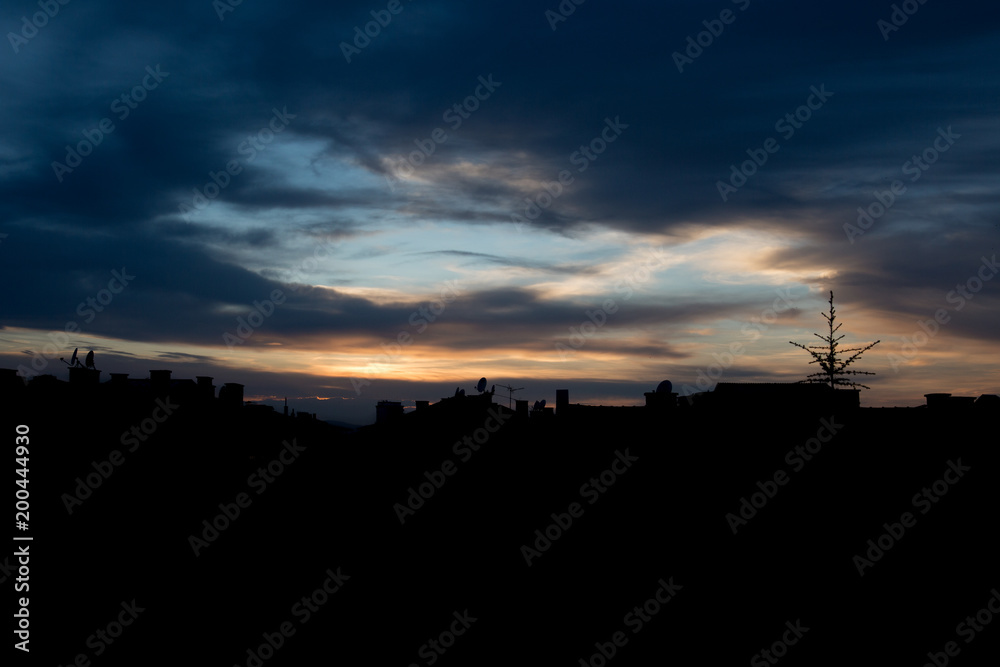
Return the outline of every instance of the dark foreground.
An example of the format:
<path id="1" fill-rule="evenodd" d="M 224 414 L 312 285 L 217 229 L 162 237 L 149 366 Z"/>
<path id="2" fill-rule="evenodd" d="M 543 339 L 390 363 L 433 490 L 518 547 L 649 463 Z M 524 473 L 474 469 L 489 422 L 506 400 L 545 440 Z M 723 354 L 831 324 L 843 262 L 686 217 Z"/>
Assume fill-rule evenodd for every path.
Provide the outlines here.
<path id="1" fill-rule="evenodd" d="M 29 530 L 16 529 L 13 491 L 8 497 L 9 532 L 34 539 L 9 543 L 1 574 L 10 644 L 17 642 L 18 598 L 28 597 L 30 654 L 8 647 L 18 664 L 419 665 L 647 665 L 696 661 L 701 664 L 994 664 L 1000 643 L 1000 576 L 997 535 L 1000 477 L 996 415 L 932 414 L 926 410 L 868 410 L 820 419 L 803 413 L 693 414 L 675 418 L 591 419 L 565 416 L 521 421 L 475 406 L 408 415 L 393 425 L 348 434 L 318 422 L 238 409 L 221 412 L 184 404 L 141 439 L 126 432 L 153 414 L 157 404 L 138 400 L 112 408 L 79 398 L 52 409 L 16 404 L 2 421 L 8 464 L 15 469 L 15 425 L 28 425 L 30 514 Z M 28 546 L 28 575 L 20 582 L 15 551 Z"/>

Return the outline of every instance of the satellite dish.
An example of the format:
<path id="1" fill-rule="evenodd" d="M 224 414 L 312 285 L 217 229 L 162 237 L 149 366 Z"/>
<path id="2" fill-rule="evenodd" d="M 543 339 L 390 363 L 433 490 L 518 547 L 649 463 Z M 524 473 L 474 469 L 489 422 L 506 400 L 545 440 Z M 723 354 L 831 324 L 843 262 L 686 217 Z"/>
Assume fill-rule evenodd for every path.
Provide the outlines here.
<path id="1" fill-rule="evenodd" d="M 656 391 L 657 394 L 668 394 L 672 393 L 672 383 L 668 380 L 664 380 L 657 386 Z"/>
<path id="2" fill-rule="evenodd" d="M 86 356 L 86 367 L 84 364 L 78 357 L 78 352 L 79 348 L 75 348 L 70 361 L 67 361 L 63 358 L 59 358 L 71 368 L 83 368 L 85 367 L 92 370 L 96 370 L 94 363 L 94 352 L 92 351 Z"/>
<path id="3" fill-rule="evenodd" d="M 540 409 L 545 407 L 546 403 L 546 401 L 547 400 L 543 399 L 539 402 L 539 405 Z"/>
<path id="4" fill-rule="evenodd" d="M 70 367 L 75 367 L 79 365 L 78 354 L 78 348 L 76 348 L 69 362 L 67 362 L 64 358 L 60 357 L 61 362 L 62 361 Z"/>
<path id="5" fill-rule="evenodd" d="M 486 387 L 487 383 L 487 379 L 484 377 L 479 380 L 479 381 L 477 385 L 477 390 L 481 393 L 483 393 Z"/>

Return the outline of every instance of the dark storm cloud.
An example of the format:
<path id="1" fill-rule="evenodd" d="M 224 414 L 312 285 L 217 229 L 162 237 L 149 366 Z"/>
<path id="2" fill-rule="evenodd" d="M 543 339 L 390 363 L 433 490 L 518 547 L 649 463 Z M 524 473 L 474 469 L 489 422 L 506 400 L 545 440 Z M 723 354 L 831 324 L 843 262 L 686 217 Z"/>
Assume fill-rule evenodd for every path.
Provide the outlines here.
<path id="1" fill-rule="evenodd" d="M 10 170 L 2 195 L 8 221 L 31 215 L 66 219 L 68 224 L 113 225 L 164 214 L 239 153 L 232 132 L 251 134 L 266 125 L 274 107 L 297 114 L 287 132 L 328 142 L 329 151 L 381 172 L 381 158 L 408 153 L 437 126 L 456 138 L 428 159 L 438 166 L 474 151 L 523 150 L 531 158 L 526 167 L 553 180 L 560 169 L 571 169 L 577 180 L 546 215 L 545 225 L 566 226 L 586 218 L 579 214 L 552 219 L 570 205 L 588 218 L 650 230 L 685 219 L 704 219 L 796 205 L 787 185 L 803 171 L 901 161 L 908 155 L 903 146 L 943 125 L 991 118 L 997 79 L 983 52 L 995 37 L 996 19 L 983 8 L 926 5 L 886 42 L 875 25 L 891 8 L 859 3 L 810 8 L 785 3 L 684 3 L 581 7 L 552 31 L 539 3 L 514 3 L 476 8 L 455 4 L 409 3 L 348 65 L 339 47 L 382 6 L 361 2 L 331 7 L 309 2 L 270 8 L 240 6 L 219 21 L 210 3 L 192 2 L 156 16 L 103 7 L 65 10 L 18 54 L 6 53 L 3 78 L 19 93 L 4 103 L 23 152 L 9 163 L 31 168 Z M 219 197 L 247 208 L 362 205 L 367 203 L 288 185 L 256 187 L 265 175 L 251 163 Z M 63 159 L 65 143 L 78 140 L 104 116 L 115 120 L 115 132 L 59 184 L 49 163 Z M 714 185 L 769 136 L 783 145 L 726 206 Z M 734 10 L 735 20 L 680 74 L 671 55 L 724 9 Z M 123 121 L 110 111 L 110 101 L 142 80 L 145 66 L 159 64 L 171 74 Z M 787 141 L 774 130 L 775 122 L 807 101 L 811 86 L 825 85 L 834 95 Z M 441 114 L 473 93 L 478 77 L 492 73 L 503 84 L 453 132 Z M 606 118 L 619 118 L 630 127 L 581 173 L 570 161 L 570 155 L 599 136 Z M 488 183 L 455 182 L 480 198 Z M 496 196 L 514 203 L 520 194 L 494 187 Z M 969 149 L 964 164 L 991 164 Z M 19 17 L 15 8 L 5 15 L 11 26 Z M 481 210 L 471 217 L 496 221 Z"/>
<path id="2" fill-rule="evenodd" d="M 569 236 L 596 224 L 637 232 L 669 232 L 685 225 L 765 228 L 795 243 L 772 258 L 778 268 L 836 267 L 844 302 L 910 317 L 923 316 L 995 250 L 1000 132 L 995 54 L 1000 37 L 997 9 L 984 3 L 928 1 L 886 40 L 876 22 L 891 15 L 891 3 L 693 2 L 583 3 L 553 30 L 544 13 L 560 3 L 409 2 L 348 64 L 342 48 L 385 2 L 242 4 L 220 17 L 209 0 L 195 0 L 162 7 L 71 2 L 15 52 L 8 38 L 1 48 L 0 232 L 5 233 L 0 271 L 7 286 L 0 325 L 57 330 L 123 266 L 137 279 L 83 330 L 130 339 L 217 344 L 241 308 L 285 288 L 289 300 L 248 345 L 345 333 L 395 337 L 421 302 L 381 305 L 331 290 L 289 290 L 278 270 L 252 271 L 234 264 L 231 251 L 254 248 L 286 253 L 285 232 L 349 239 L 388 214 L 482 225 L 505 224 L 541 191 L 525 182 L 553 181 L 566 169 L 574 180 L 530 225 Z M 457 348 L 488 334 L 529 347 L 564 332 L 589 304 L 550 301 L 528 290 L 495 289 L 455 302 L 435 336 Z M 436 189 L 433 197 L 416 197 L 411 190 L 333 184 L 326 190 L 249 156 L 270 155 L 307 141 L 315 164 L 337 159 L 380 176 L 393 176 L 387 161 L 408 155 L 438 127 L 450 135 L 414 172 Z M 962 135 L 865 235 L 849 241 L 843 228 L 888 185 L 949 126 Z M 615 326 L 701 320 L 747 309 L 733 298 L 714 305 L 634 303 L 615 316 Z M 234 212 L 241 228 L 181 221 L 179 208 L 235 159 L 241 167 L 206 210 Z M 953 329 L 984 340 L 996 329 L 995 284 L 988 285 Z M 717 188 L 770 137 L 781 146 L 724 202 Z M 674 57 L 727 8 L 736 18 L 679 72 Z M 52 168 L 108 118 L 115 126 L 70 173 Z M 456 126 L 445 119 L 448 111 L 469 98 L 489 75 L 500 85 Z M 775 126 L 824 86 L 832 94 L 790 133 Z M 2 32 L 17 32 L 36 2 L 7 3 L 0 14 Z M 269 126 L 277 112 L 294 115 L 264 150 L 244 142 Z M 583 157 L 614 119 L 627 126 L 592 159 Z M 119 100 L 146 82 L 145 95 L 125 117 Z M 483 253 L 482 260 L 509 266 L 527 265 L 498 251 Z M 331 223 L 287 222 L 299 212 L 326 216 Z M 534 265 L 528 268 L 585 274 L 587 267 Z M 489 167 L 483 175 L 456 166 L 464 161 Z M 168 73 L 153 84 L 148 68 Z"/>
<path id="3" fill-rule="evenodd" d="M 108 237 L 83 231 L 54 233 L 21 228 L 5 249 L 13 249 L 3 267 L 25 288 L 12 290 L 5 302 L 3 325 L 62 332 L 67 322 L 76 322 L 84 333 L 111 336 L 126 340 L 219 345 L 225 332 L 235 332 L 240 315 L 245 319 L 257 303 L 265 303 L 278 289 L 282 300 L 267 317 L 265 325 L 243 344 L 248 347 L 272 343 L 301 344 L 345 334 L 393 341 L 401 331 L 421 332 L 433 319 L 420 309 L 430 309 L 436 299 L 414 299 L 402 303 L 379 304 L 330 289 L 298 288 L 217 259 L 194 241 L 255 244 L 271 237 L 260 229 L 236 235 L 205 227 L 168 226 L 157 228 L 161 234 L 181 239 L 174 241 L 142 231 Z M 463 349 L 486 341 L 530 347 L 551 346 L 552 337 L 563 336 L 568 323 L 578 323 L 596 303 L 549 299 L 534 289 L 500 288 L 458 293 L 446 307 L 446 314 L 422 343 Z M 637 327 L 721 316 L 739 306 L 736 302 L 705 303 L 631 302 L 622 294 L 608 294 L 622 305 L 609 319 L 615 327 Z M 111 303 L 98 301 L 103 290 Z"/>
<path id="4" fill-rule="evenodd" d="M 270 229 L 258 228 L 242 231 L 234 231 L 227 228 L 215 227 L 184 222 L 179 220 L 163 222 L 158 228 L 157 232 L 167 238 L 196 242 L 211 242 L 254 247 L 263 247 L 275 244 L 276 231 Z"/>

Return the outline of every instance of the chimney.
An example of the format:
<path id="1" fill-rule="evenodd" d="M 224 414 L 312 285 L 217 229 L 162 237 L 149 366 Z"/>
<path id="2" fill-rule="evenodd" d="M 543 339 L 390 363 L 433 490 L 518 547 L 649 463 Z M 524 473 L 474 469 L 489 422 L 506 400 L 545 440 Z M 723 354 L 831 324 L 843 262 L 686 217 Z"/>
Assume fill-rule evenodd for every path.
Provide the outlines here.
<path id="1" fill-rule="evenodd" d="M 568 389 L 556 389 L 556 414 L 561 414 L 565 415 L 569 404 Z"/>
<path id="2" fill-rule="evenodd" d="M 926 404 L 928 409 L 936 410 L 945 409 L 952 395 L 949 393 L 933 393 L 929 394 L 925 394 Z"/>
<path id="3" fill-rule="evenodd" d="M 197 393 L 199 400 L 207 402 L 213 400 L 215 397 L 215 387 L 212 382 L 213 378 L 209 376 L 196 376 L 197 384 Z"/>

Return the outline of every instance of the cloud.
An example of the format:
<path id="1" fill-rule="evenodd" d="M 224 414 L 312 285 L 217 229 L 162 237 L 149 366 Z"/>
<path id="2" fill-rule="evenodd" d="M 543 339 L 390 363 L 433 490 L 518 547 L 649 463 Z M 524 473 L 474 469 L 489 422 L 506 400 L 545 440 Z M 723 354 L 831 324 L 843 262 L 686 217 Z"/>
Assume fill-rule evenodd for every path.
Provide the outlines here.
<path id="1" fill-rule="evenodd" d="M 370 2 L 241 4 L 221 21 L 209 2 L 190 0 L 162 8 L 128 8 L 102 2 L 67 6 L 19 50 L 0 57 L 1 112 L 8 121 L 0 148 L 0 265 L 5 291 L 0 323 L 5 331 L 56 331 L 77 320 L 85 333 L 118 341 L 123 360 L 144 345 L 200 348 L 175 353 L 194 364 L 227 353 L 221 337 L 277 289 L 288 296 L 241 347 L 263 355 L 276 348 L 364 350 L 414 328 L 409 321 L 450 279 L 467 282 L 463 295 L 415 343 L 429 378 L 448 365 L 448 352 L 525 359 L 546 353 L 603 300 L 617 295 L 623 306 L 581 350 L 577 377 L 618 349 L 628 373 L 649 358 L 704 367 L 709 348 L 686 331 L 711 328 L 717 346 L 770 302 L 771 285 L 792 283 L 805 297 L 770 330 L 773 335 L 799 327 L 831 288 L 859 335 L 901 336 L 947 303 L 947 295 L 996 250 L 998 205 L 995 195 L 1000 135 L 995 109 L 1000 78 L 992 64 L 1000 29 L 995 10 L 975 3 L 926 4 L 886 41 L 876 25 L 891 8 L 859 2 L 816 7 L 792 3 L 664 3 L 621 8 L 585 3 L 553 31 L 540 4 L 518 2 L 486 6 L 450 2 L 410 3 L 348 64 L 340 46 L 370 19 Z M 988 282 L 944 328 L 934 345 L 960 340 L 987 346 L 996 339 L 997 285 Z M 643 244 L 668 246 L 674 259 L 630 301 L 613 288 L 627 269 L 629 250 Z M 727 6 L 738 17 L 680 73 L 672 57 Z M 852 243 L 844 230 L 897 179 L 907 185 L 882 217 Z M 961 136 L 914 180 L 904 169 L 949 127 Z M 89 321 L 82 313 L 123 266 L 137 278 Z M 780 145 L 724 202 L 717 184 L 731 180 L 771 137 Z M 920 360 L 940 359 L 953 378 L 976 366 L 928 344 Z M 804 120 L 794 120 L 816 86 L 833 93 Z M 68 174 L 52 167 L 71 151 L 88 152 Z M 503 82 L 485 99 L 474 98 L 480 76 Z M 134 98 L 150 67 L 170 74 Z M 533 203 L 539 211 L 519 230 L 510 221 Z M 25 9 L 7 8 L 0 22 L 15 29 Z M 616 117 L 628 126 L 611 142 L 602 133 Z M 185 218 L 182 207 L 227 181 Z M 428 146 L 407 176 L 399 162 Z M 277 132 L 270 121 L 284 109 L 293 117 Z M 14 341 L 1 351 L 14 355 L 25 346 Z M 573 177 L 554 196 L 561 172 Z M 738 373 L 769 368 L 756 360 Z M 115 128 L 95 135 L 104 118 Z"/>

